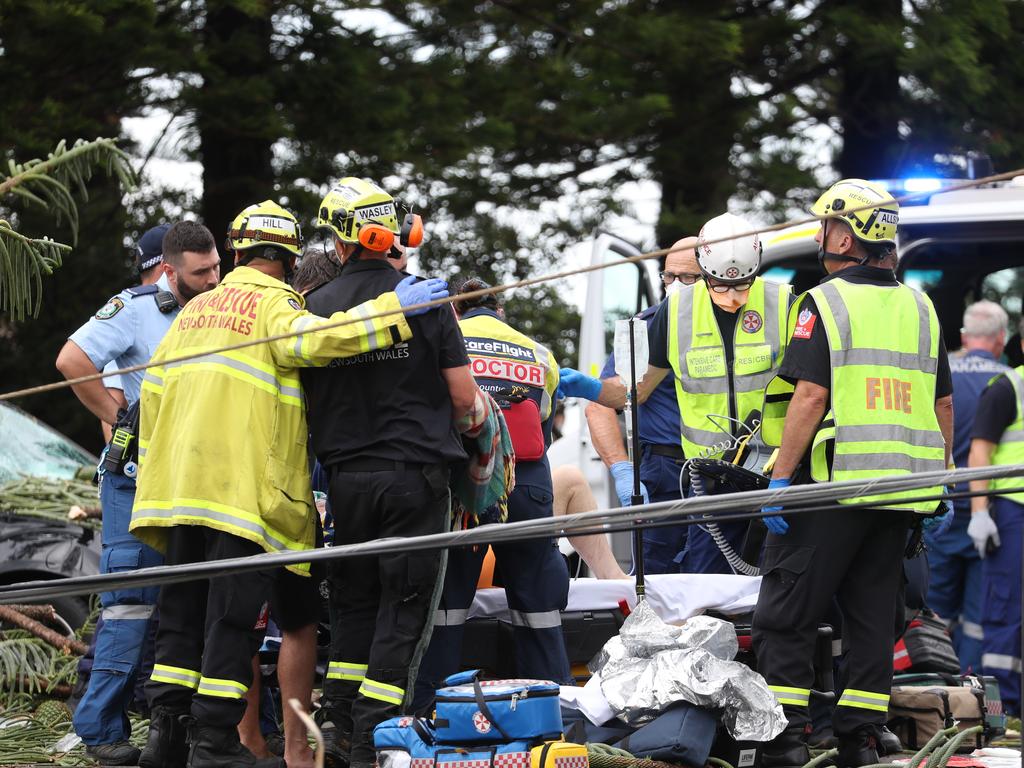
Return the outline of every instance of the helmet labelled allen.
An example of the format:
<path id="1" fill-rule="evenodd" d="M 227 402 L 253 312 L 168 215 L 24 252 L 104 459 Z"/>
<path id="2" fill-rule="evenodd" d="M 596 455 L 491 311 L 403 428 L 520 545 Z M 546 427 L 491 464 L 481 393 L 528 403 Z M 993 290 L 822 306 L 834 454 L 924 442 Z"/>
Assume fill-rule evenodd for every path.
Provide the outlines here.
<path id="1" fill-rule="evenodd" d="M 247 206 L 231 223 L 227 236 L 227 249 L 234 251 L 241 251 L 261 247 L 275 247 L 283 250 L 294 256 L 301 256 L 303 241 L 299 224 L 293 215 L 274 201 L 266 200 L 260 203 Z"/>
<path id="2" fill-rule="evenodd" d="M 838 214 L 846 221 L 857 239 L 869 243 L 884 243 L 895 245 L 899 214 L 899 205 L 883 186 L 866 180 L 852 178 L 841 180 L 830 187 L 811 207 L 811 213 L 818 216 Z"/>
<path id="3" fill-rule="evenodd" d="M 373 182 L 353 177 L 346 177 L 337 183 L 323 199 L 318 212 L 317 227 L 330 229 L 342 243 L 360 244 L 371 250 L 378 251 L 388 250 L 396 235 L 400 234 L 395 201 L 391 196 Z"/>
<path id="4" fill-rule="evenodd" d="M 741 217 L 726 212 L 708 221 L 700 230 L 696 249 L 698 264 L 704 275 L 724 283 L 746 282 L 756 277 L 761 261 L 761 244 L 757 233 L 751 234 L 755 227 Z"/>

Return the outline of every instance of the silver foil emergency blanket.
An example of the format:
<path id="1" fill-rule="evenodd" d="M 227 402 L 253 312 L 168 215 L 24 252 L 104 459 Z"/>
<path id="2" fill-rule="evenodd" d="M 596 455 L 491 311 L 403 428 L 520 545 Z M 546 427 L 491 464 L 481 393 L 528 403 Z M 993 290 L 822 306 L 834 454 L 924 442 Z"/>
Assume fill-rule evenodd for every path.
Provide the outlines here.
<path id="1" fill-rule="evenodd" d="M 739 646 L 731 623 L 705 616 L 692 617 L 681 626 L 668 625 L 660 619 L 647 601 L 641 601 L 625 621 L 618 636 L 610 639 L 590 664 L 591 671 L 600 675 L 602 693 L 619 718 L 636 727 L 648 722 L 674 703 L 684 701 L 706 708 L 722 710 L 721 720 L 736 740 L 769 741 L 783 731 L 787 722 L 783 711 L 761 675 L 734 659 Z"/>

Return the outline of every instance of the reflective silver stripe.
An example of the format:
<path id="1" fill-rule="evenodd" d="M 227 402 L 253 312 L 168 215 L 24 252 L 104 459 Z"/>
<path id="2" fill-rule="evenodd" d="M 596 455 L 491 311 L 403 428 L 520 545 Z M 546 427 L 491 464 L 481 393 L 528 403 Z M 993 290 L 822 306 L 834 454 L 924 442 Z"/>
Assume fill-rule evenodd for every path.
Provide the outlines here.
<path id="1" fill-rule="evenodd" d="M 1021 659 L 1010 655 L 986 653 L 982 655 L 982 667 L 986 669 L 994 669 L 1010 671 L 1018 673 L 1021 672 Z"/>
<path id="2" fill-rule="evenodd" d="M 833 466 L 835 471 L 880 470 L 888 470 L 905 471 L 914 473 L 932 471 L 940 471 L 945 468 L 945 462 L 943 458 L 933 459 L 912 457 L 902 453 L 858 453 L 840 452 L 837 448 Z"/>
<path id="3" fill-rule="evenodd" d="M 293 324 L 292 331 L 304 331 L 317 322 L 317 318 L 309 316 L 299 316 Z M 295 337 L 293 351 L 294 356 L 299 359 L 313 365 L 313 360 L 302 353 L 302 343 L 305 335 L 300 335 Z"/>
<path id="4" fill-rule="evenodd" d="M 918 360 L 927 360 L 933 357 L 931 347 L 931 332 L 930 315 L 928 306 L 923 295 L 915 290 L 911 289 L 917 305 L 919 317 Z"/>
<path id="5" fill-rule="evenodd" d="M 875 366 L 887 366 L 909 371 L 921 371 L 933 374 L 937 371 L 937 359 L 933 357 L 921 358 L 912 353 L 902 353 L 888 350 L 863 348 L 853 349 L 844 349 L 840 351 L 833 350 L 831 355 L 833 367 L 858 365 Z"/>
<path id="6" fill-rule="evenodd" d="M 528 627 L 534 629 L 556 628 L 561 627 L 561 616 L 558 610 L 542 612 L 528 612 L 513 610 L 509 610 L 512 626 Z"/>
<path id="7" fill-rule="evenodd" d="M 848 350 L 852 347 L 850 315 L 841 294 L 836 286 L 829 282 L 824 282 L 811 291 L 817 290 L 823 295 L 827 302 L 840 334 L 839 345 L 842 350 Z"/>
<path id="8" fill-rule="evenodd" d="M 198 684 L 197 694 L 202 695 L 213 696 L 223 698 L 232 698 L 239 699 L 243 698 L 248 689 L 248 687 L 240 683 L 228 680 L 214 680 L 203 677 Z"/>
<path id="9" fill-rule="evenodd" d="M 362 320 L 368 344 L 369 351 L 373 351 L 380 348 L 380 344 L 377 338 L 377 330 L 372 320 L 366 319 L 372 312 L 372 308 L 366 303 L 355 306 L 353 310 Z"/>
<path id="10" fill-rule="evenodd" d="M 542 420 L 546 419 L 551 414 L 552 408 L 551 397 L 547 389 L 547 382 L 549 370 L 549 352 L 546 347 L 534 341 L 534 352 L 536 360 L 542 370 L 542 377 L 540 411 Z"/>
<path id="11" fill-rule="evenodd" d="M 366 664 L 359 664 L 344 662 L 340 662 L 330 661 L 328 668 L 327 677 L 331 679 L 336 679 L 354 681 L 362 681 L 365 677 L 368 667 Z"/>
<path id="12" fill-rule="evenodd" d="M 764 313 L 763 322 L 765 330 L 765 341 L 770 346 L 774 361 L 777 356 L 780 345 L 779 310 L 779 298 L 781 288 L 779 284 L 771 281 L 764 281 Z"/>
<path id="13" fill-rule="evenodd" d="M 201 677 L 199 672 L 177 667 L 172 667 L 165 665 L 155 664 L 150 679 L 157 682 L 179 685 L 194 690 L 198 685 Z"/>
<path id="14" fill-rule="evenodd" d="M 359 693 L 363 696 L 400 706 L 403 702 L 405 690 L 399 687 L 370 680 L 371 679 L 365 678 L 360 686 Z"/>
<path id="15" fill-rule="evenodd" d="M 152 369 L 147 369 L 143 375 L 143 382 L 147 382 L 161 388 L 163 385 L 163 378 L 152 373 Z"/>
<path id="16" fill-rule="evenodd" d="M 728 376 L 701 377 L 697 378 L 686 375 L 683 379 L 685 393 L 690 394 L 714 395 L 729 394 Z M 681 352 L 680 371 L 686 370 L 685 352 Z M 702 349 L 722 349 L 716 346 L 712 347 L 689 348 L 685 351 L 694 351 Z M 722 439 L 722 434 L 718 433 L 718 439 Z"/>
<path id="17" fill-rule="evenodd" d="M 836 425 L 836 440 L 842 443 L 896 441 L 918 446 L 945 450 L 945 444 L 940 432 L 915 429 L 898 425 Z"/>
<path id="18" fill-rule="evenodd" d="M 765 389 L 770 381 L 775 378 L 776 372 L 772 370 L 764 372 L 734 376 L 735 388 L 737 394 L 746 393 Z M 777 350 L 773 347 L 773 356 Z"/>
<path id="19" fill-rule="evenodd" d="M 178 515 L 204 518 L 224 523 L 250 532 L 255 534 L 274 549 L 282 551 L 289 551 L 288 546 L 271 535 L 266 528 L 258 523 L 240 518 L 225 512 L 198 507 L 176 506 L 169 509 L 136 508 L 133 512 L 133 519 L 154 517 L 164 519 L 171 519 Z"/>
<path id="20" fill-rule="evenodd" d="M 713 446 L 722 441 L 725 436 L 724 432 L 705 430 L 689 426 L 685 424 L 681 424 L 681 433 L 686 439 L 695 444 L 708 447 Z"/>
<path id="21" fill-rule="evenodd" d="M 886 711 L 888 708 L 889 696 L 885 694 L 877 694 L 858 691 L 854 692 L 848 689 L 843 692 L 836 706 L 843 706 L 881 711 Z"/>
<path id="22" fill-rule="evenodd" d="M 842 655 L 843 651 L 843 645 L 841 639 L 836 639 L 831 641 L 831 653 L 833 657 L 838 657 Z"/>
<path id="23" fill-rule="evenodd" d="M 451 609 L 445 610 L 439 609 L 435 611 L 434 626 L 460 626 L 466 623 L 468 613 L 468 609 Z"/>
<path id="24" fill-rule="evenodd" d="M 104 621 L 119 620 L 142 620 L 149 619 L 152 615 L 155 609 L 155 605 L 130 604 L 124 605 L 114 605 L 107 607 L 102 610 L 102 617 Z"/>
<path id="25" fill-rule="evenodd" d="M 963 633 L 966 637 L 977 640 L 984 640 L 984 633 L 983 626 L 977 623 L 965 621 L 962 621 L 962 627 Z"/>
<path id="26" fill-rule="evenodd" d="M 1015 442 L 1024 442 L 1024 430 L 1011 430 L 1009 429 L 1005 431 L 1000 439 L 1000 443 Z"/>
<path id="27" fill-rule="evenodd" d="M 140 459 L 146 455 L 148 449 L 140 444 L 137 447 L 137 454 Z"/>
<path id="28" fill-rule="evenodd" d="M 213 363 L 227 366 L 274 386 L 282 395 L 302 399 L 302 392 L 300 388 L 288 386 L 279 381 L 275 375 L 267 372 L 225 355 L 219 354 L 208 354 L 186 361 L 168 363 L 165 367 L 170 368 L 205 363 Z"/>

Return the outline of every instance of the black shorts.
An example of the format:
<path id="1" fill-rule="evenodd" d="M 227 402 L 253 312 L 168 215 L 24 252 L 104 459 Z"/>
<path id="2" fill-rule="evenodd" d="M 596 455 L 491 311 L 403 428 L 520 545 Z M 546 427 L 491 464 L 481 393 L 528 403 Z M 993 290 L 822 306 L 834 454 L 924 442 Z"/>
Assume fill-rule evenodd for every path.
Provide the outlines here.
<path id="1" fill-rule="evenodd" d="M 321 561 L 310 563 L 310 577 L 301 576 L 283 568 L 278 572 L 273 584 L 270 605 L 271 618 L 282 631 L 292 631 L 318 622 L 321 618 L 323 601 L 321 585 L 325 578 L 325 564 Z M 316 526 L 316 545 L 318 549 L 323 546 L 323 535 L 318 518 Z"/>

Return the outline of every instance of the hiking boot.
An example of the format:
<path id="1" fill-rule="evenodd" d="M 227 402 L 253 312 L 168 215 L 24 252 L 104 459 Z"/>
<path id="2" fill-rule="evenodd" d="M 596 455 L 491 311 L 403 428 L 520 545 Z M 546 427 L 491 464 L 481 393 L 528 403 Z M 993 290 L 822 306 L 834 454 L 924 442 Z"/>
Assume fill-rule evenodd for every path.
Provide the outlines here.
<path id="1" fill-rule="evenodd" d="M 180 710 L 176 711 L 164 707 L 158 706 L 153 709 L 146 745 L 138 758 L 138 765 L 142 768 L 185 768 L 188 751 L 186 725 L 180 720 L 186 713 Z"/>
<path id="2" fill-rule="evenodd" d="M 840 768 L 858 768 L 862 766 L 875 764 L 879 763 L 878 743 L 873 728 L 862 728 L 854 733 L 839 736 L 838 752 L 834 760 L 836 765 Z"/>
<path id="3" fill-rule="evenodd" d="M 806 730 L 803 726 L 786 728 L 782 733 L 770 742 L 764 745 L 761 755 L 761 765 L 765 768 L 800 768 L 810 761 L 810 755 L 806 740 Z"/>
<path id="4" fill-rule="evenodd" d="M 87 745 L 85 750 L 87 756 L 104 766 L 132 766 L 137 765 L 141 753 L 139 749 L 126 740 L 121 740 L 113 743 L 97 745 Z"/>
<path id="5" fill-rule="evenodd" d="M 246 748 L 240 742 L 237 728 L 219 728 L 196 724 L 190 728 L 190 746 L 187 768 L 284 768 L 284 761 L 278 757 L 258 759 Z"/>

